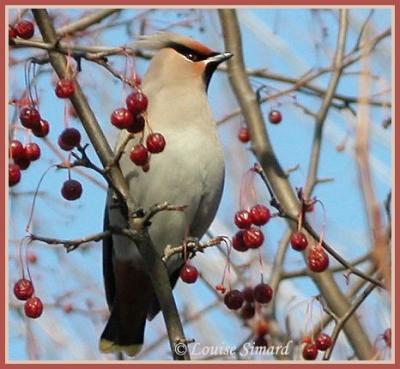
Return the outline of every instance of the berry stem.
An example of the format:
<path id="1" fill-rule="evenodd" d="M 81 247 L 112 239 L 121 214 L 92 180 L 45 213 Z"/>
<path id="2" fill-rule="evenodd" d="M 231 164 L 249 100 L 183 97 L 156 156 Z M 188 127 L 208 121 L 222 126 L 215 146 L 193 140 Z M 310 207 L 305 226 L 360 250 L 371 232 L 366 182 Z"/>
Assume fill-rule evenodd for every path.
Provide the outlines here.
<path id="1" fill-rule="evenodd" d="M 68 103 L 66 99 L 64 102 L 64 127 L 65 129 L 68 128 L 69 124 L 69 120 Z"/>
<path id="2" fill-rule="evenodd" d="M 318 200 L 315 201 L 317 202 L 321 205 L 323 213 L 323 222 L 322 224 L 320 236 L 319 243 L 322 247 L 322 242 L 324 238 L 324 235 L 327 222 L 326 210 L 322 201 Z"/>
<path id="3" fill-rule="evenodd" d="M 27 224 L 25 228 L 25 230 L 29 235 L 30 233 L 30 229 L 33 217 L 35 205 L 38 193 L 40 186 L 46 175 L 50 170 L 51 169 L 56 167 L 58 166 L 54 164 L 54 165 L 49 166 L 44 172 L 41 177 L 35 190 L 35 191 L 31 208 L 30 213 Z"/>

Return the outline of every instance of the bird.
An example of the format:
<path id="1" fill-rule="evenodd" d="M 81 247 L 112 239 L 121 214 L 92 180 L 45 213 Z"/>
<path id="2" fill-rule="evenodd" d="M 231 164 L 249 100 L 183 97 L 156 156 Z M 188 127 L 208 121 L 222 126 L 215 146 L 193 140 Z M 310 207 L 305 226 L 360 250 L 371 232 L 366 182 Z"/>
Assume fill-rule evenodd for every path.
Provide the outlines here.
<path id="1" fill-rule="evenodd" d="M 168 32 L 159 32 L 154 34 L 143 36 L 135 42 L 135 47 L 154 50 L 154 54 L 144 76 L 141 88 L 148 99 L 147 122 L 144 135 L 150 130 L 161 133 L 165 137 L 166 145 L 162 153 L 151 156 L 149 172 L 145 172 L 133 164 L 128 153 L 140 138 L 135 138 L 129 142 L 119 161 L 119 165 L 135 204 L 143 209 L 148 209 L 156 203 L 166 203 L 186 206 L 184 212 L 159 212 L 151 221 L 148 231 L 157 253 L 162 257 L 166 245 L 180 245 L 190 237 L 200 239 L 206 233 L 216 214 L 223 193 L 225 169 L 222 145 L 218 137 L 216 123 L 212 115 L 207 93 L 210 80 L 218 65 L 232 57 L 232 53 L 215 51 L 194 39 L 180 34 Z M 105 292 L 110 315 L 100 339 L 99 348 L 102 353 L 124 353 L 130 356 L 137 356 L 143 345 L 146 319 L 152 320 L 160 310 L 145 263 L 132 240 L 116 233 L 103 240 L 103 271 Z M 104 230 L 113 227 L 127 227 L 127 217 L 121 206 L 116 205 L 115 196 L 111 187 L 107 196 L 104 220 Z M 175 255 L 166 261 L 171 287 L 175 286 L 184 261 L 181 255 Z M 129 133 L 124 129 L 117 140 L 116 151 Z"/>

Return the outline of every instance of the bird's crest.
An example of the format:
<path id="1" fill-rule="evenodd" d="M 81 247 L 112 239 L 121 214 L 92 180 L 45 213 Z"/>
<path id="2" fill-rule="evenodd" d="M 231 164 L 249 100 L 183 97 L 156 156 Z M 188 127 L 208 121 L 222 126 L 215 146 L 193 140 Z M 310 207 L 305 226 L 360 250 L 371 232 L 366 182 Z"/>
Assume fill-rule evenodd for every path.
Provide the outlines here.
<path id="1" fill-rule="evenodd" d="M 159 32 L 151 35 L 145 35 L 141 36 L 136 40 L 134 44 L 134 48 L 145 49 L 149 49 L 156 50 L 172 46 L 173 45 L 179 45 L 183 46 L 203 55 L 211 55 L 214 51 L 197 41 L 189 37 L 181 35 L 176 33 L 168 32 Z"/>

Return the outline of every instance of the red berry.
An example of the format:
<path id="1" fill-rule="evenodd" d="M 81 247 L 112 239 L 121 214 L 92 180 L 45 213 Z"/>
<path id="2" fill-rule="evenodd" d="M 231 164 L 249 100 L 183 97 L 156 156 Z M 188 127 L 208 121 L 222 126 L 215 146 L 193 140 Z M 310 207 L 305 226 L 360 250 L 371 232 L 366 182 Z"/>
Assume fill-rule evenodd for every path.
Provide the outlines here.
<path id="1" fill-rule="evenodd" d="M 291 236 L 290 242 L 293 249 L 297 251 L 301 251 L 307 248 L 308 242 L 306 237 L 304 233 L 300 232 L 294 232 Z"/>
<path id="2" fill-rule="evenodd" d="M 20 182 L 21 177 L 21 173 L 20 168 L 17 164 L 9 163 L 9 167 L 8 171 L 9 177 L 9 185 L 10 187 L 14 186 Z"/>
<path id="3" fill-rule="evenodd" d="M 263 283 L 259 283 L 261 284 L 256 285 L 254 289 L 254 300 L 260 303 L 269 303 L 271 300 L 273 295 L 273 291 L 271 287 L 267 284 Z"/>
<path id="4" fill-rule="evenodd" d="M 40 124 L 37 128 L 36 126 L 32 128 L 32 133 L 37 137 L 45 137 L 48 135 L 49 131 L 49 125 L 48 121 L 47 121 L 43 119 L 40 120 Z"/>
<path id="5" fill-rule="evenodd" d="M 316 339 L 315 342 L 315 344 L 318 350 L 323 351 L 325 351 L 331 347 L 332 343 L 332 338 L 328 335 L 324 333 L 320 333 Z"/>
<path id="6" fill-rule="evenodd" d="M 80 133 L 77 129 L 73 128 L 65 128 L 60 135 L 59 140 L 59 144 L 62 149 L 66 150 L 60 145 L 60 141 L 61 141 L 64 147 L 72 148 L 76 147 L 80 145 L 81 137 Z M 72 149 L 70 149 L 65 151 L 68 151 Z"/>
<path id="7" fill-rule="evenodd" d="M 268 347 L 268 343 L 267 339 L 263 336 L 257 336 L 254 342 L 254 346 L 257 347 L 269 348 Z"/>
<path id="8" fill-rule="evenodd" d="M 128 109 L 134 114 L 139 114 L 143 112 L 147 109 L 148 104 L 148 100 L 146 95 L 141 92 L 137 90 L 134 90 L 126 99 L 126 104 Z"/>
<path id="9" fill-rule="evenodd" d="M 36 264 L 38 257 L 37 259 L 37 255 L 31 252 L 29 252 L 27 256 L 28 260 L 29 263 L 32 264 Z"/>
<path id="10" fill-rule="evenodd" d="M 8 36 L 9 37 L 8 41 L 9 45 L 15 44 L 14 43 L 14 39 L 18 36 L 17 31 L 14 26 L 9 25 L 9 29 Z"/>
<path id="11" fill-rule="evenodd" d="M 64 305 L 63 308 L 64 312 L 67 314 L 71 313 L 73 310 L 73 305 L 70 303 L 68 303 Z"/>
<path id="12" fill-rule="evenodd" d="M 27 300 L 32 296 L 34 292 L 34 288 L 32 283 L 30 280 L 22 278 L 17 281 L 14 285 L 13 291 L 15 296 L 18 300 Z"/>
<path id="13" fill-rule="evenodd" d="M 250 287 L 246 287 L 242 292 L 244 300 L 248 302 L 253 302 L 254 300 L 254 290 L 253 288 L 249 286 Z"/>
<path id="14" fill-rule="evenodd" d="M 225 293 L 226 289 L 224 285 L 223 284 L 219 284 L 217 285 L 216 285 L 215 289 L 219 292 L 223 294 Z"/>
<path id="15" fill-rule="evenodd" d="M 73 146 L 69 146 L 64 144 L 61 138 L 61 136 L 59 136 L 58 139 L 58 144 L 61 149 L 65 151 L 70 151 L 74 149 L 74 147 Z"/>
<path id="16" fill-rule="evenodd" d="M 383 338 L 387 347 L 391 348 L 391 336 L 392 336 L 391 332 L 391 328 L 387 328 L 384 332 L 383 334 Z"/>
<path id="17" fill-rule="evenodd" d="M 329 257 L 321 246 L 316 246 L 311 249 L 308 255 L 308 265 L 311 271 L 316 272 L 322 272 L 326 270 L 328 268 L 329 264 Z"/>
<path id="18" fill-rule="evenodd" d="M 32 22 L 26 20 L 22 20 L 15 25 L 15 29 L 18 36 L 23 39 L 29 39 L 33 37 L 34 33 L 34 26 Z"/>
<path id="19" fill-rule="evenodd" d="M 238 228 L 245 229 L 250 227 L 252 223 L 252 218 L 250 214 L 247 210 L 241 210 L 237 212 L 236 213 L 234 217 L 234 222 Z"/>
<path id="20" fill-rule="evenodd" d="M 258 336 L 263 336 L 269 333 L 269 326 L 267 321 L 263 319 L 257 322 L 255 329 Z"/>
<path id="21" fill-rule="evenodd" d="M 31 129 L 40 127 L 40 121 L 41 119 L 40 114 L 37 109 L 36 109 L 32 107 L 24 107 L 20 112 L 20 113 L 19 117 L 22 125 L 26 128 Z"/>
<path id="22" fill-rule="evenodd" d="M 75 84 L 73 80 L 67 79 L 61 79 L 56 83 L 55 93 L 58 98 L 67 98 L 71 97 L 74 94 L 75 90 Z"/>
<path id="23" fill-rule="evenodd" d="M 139 166 L 141 166 L 145 165 L 148 161 L 149 154 L 147 148 L 141 144 L 136 144 L 133 148 L 130 154 L 130 158 L 132 162 Z"/>
<path id="24" fill-rule="evenodd" d="M 309 343 L 305 345 L 305 346 L 302 353 L 305 360 L 314 360 L 316 359 L 318 354 L 318 350 L 315 344 Z"/>
<path id="25" fill-rule="evenodd" d="M 227 307 L 232 310 L 237 310 L 241 308 L 243 304 L 244 300 L 242 294 L 239 290 L 229 290 L 224 297 L 224 302 Z"/>
<path id="26" fill-rule="evenodd" d="M 232 241 L 232 247 L 236 250 L 240 252 L 244 252 L 248 250 L 248 248 L 244 242 L 243 239 L 243 235 L 244 231 L 242 230 L 240 230 L 233 236 Z"/>
<path id="27" fill-rule="evenodd" d="M 18 166 L 20 170 L 26 170 L 30 165 L 30 160 L 24 157 L 25 158 L 22 158 L 14 159 L 14 163 Z"/>
<path id="28" fill-rule="evenodd" d="M 312 340 L 310 336 L 305 336 L 301 339 L 301 343 L 305 343 L 310 344 L 312 343 Z"/>
<path id="29" fill-rule="evenodd" d="M 73 201 L 80 198 L 82 193 L 82 185 L 78 181 L 71 179 L 66 181 L 65 181 L 62 187 L 61 192 L 62 195 L 66 200 Z"/>
<path id="30" fill-rule="evenodd" d="M 30 143 L 24 146 L 25 153 L 25 158 L 29 160 L 30 161 L 34 161 L 39 159 L 41 154 L 40 146 L 35 143 Z"/>
<path id="31" fill-rule="evenodd" d="M 111 123 L 116 127 L 120 129 L 126 129 L 133 125 L 134 120 L 134 116 L 133 115 L 128 109 L 124 108 L 121 108 L 114 110 L 112 114 L 111 115 Z"/>
<path id="32" fill-rule="evenodd" d="M 182 268 L 180 272 L 180 278 L 186 283 L 190 284 L 195 283 L 197 279 L 199 274 L 197 268 L 190 264 L 191 263 L 186 262 Z"/>
<path id="33" fill-rule="evenodd" d="M 147 136 L 146 142 L 146 146 L 149 152 L 154 154 L 162 152 L 164 150 L 166 143 L 164 136 L 160 133 L 152 133 Z"/>
<path id="34" fill-rule="evenodd" d="M 132 125 L 127 128 L 128 132 L 135 134 L 140 132 L 143 131 L 143 130 L 145 126 L 145 119 L 140 115 L 136 115 L 133 120 L 133 121 Z"/>
<path id="35" fill-rule="evenodd" d="M 264 240 L 264 236 L 262 232 L 259 228 L 253 227 L 250 228 L 245 230 L 244 229 L 243 237 L 243 241 L 245 245 L 249 248 L 253 248 L 254 249 L 259 247 L 263 244 Z"/>
<path id="36" fill-rule="evenodd" d="M 249 142 L 250 138 L 250 134 L 248 128 L 246 127 L 241 127 L 239 130 L 238 134 L 238 138 L 241 142 L 245 143 Z"/>
<path id="37" fill-rule="evenodd" d="M 258 204 L 253 207 L 250 211 L 251 218 L 254 225 L 260 226 L 264 225 L 270 220 L 271 216 L 270 210 L 265 206 L 260 204 Z"/>
<path id="38" fill-rule="evenodd" d="M 22 144 L 19 140 L 12 140 L 10 143 L 9 147 L 9 151 L 10 157 L 14 159 L 23 158 L 25 157 L 25 152 L 24 148 Z"/>
<path id="39" fill-rule="evenodd" d="M 43 311 L 43 305 L 41 301 L 38 297 L 32 297 L 26 301 L 25 304 L 24 309 L 26 316 L 35 319 L 39 317 L 40 317 Z"/>
<path id="40" fill-rule="evenodd" d="M 246 319 L 251 319 L 255 314 L 255 310 L 254 305 L 251 305 L 253 304 L 246 302 L 248 303 L 245 303 L 241 310 L 240 314 L 243 319 L 248 320 Z"/>
<path id="41" fill-rule="evenodd" d="M 280 111 L 276 110 L 271 110 L 268 116 L 270 123 L 274 124 L 278 124 L 280 123 L 282 119 L 282 115 Z"/>

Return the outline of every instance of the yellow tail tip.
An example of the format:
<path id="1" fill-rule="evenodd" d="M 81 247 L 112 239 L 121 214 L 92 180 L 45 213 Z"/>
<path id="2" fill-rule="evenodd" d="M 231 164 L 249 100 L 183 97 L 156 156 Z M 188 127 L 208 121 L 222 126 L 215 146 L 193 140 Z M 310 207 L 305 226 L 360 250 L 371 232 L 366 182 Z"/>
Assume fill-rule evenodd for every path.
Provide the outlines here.
<path id="1" fill-rule="evenodd" d="M 110 341 L 105 339 L 101 339 L 99 343 L 99 350 L 103 353 L 115 353 L 122 352 L 128 355 L 129 356 L 136 356 L 140 351 L 142 347 L 142 345 L 140 344 L 128 345 L 127 346 L 115 344 L 113 341 Z"/>

